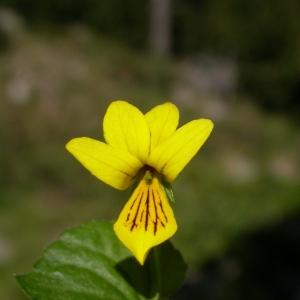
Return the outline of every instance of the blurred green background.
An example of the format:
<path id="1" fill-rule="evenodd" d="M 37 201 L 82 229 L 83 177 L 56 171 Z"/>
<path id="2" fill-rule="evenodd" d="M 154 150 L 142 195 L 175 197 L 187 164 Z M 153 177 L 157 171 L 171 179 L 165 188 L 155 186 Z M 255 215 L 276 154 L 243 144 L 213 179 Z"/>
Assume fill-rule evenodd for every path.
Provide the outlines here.
<path id="1" fill-rule="evenodd" d="M 0 300 L 26 300 L 12 276 L 29 272 L 33 263 L 41 254 L 45 246 L 55 240 L 63 230 L 90 220 L 115 220 L 129 196 L 129 191 L 121 192 L 105 185 L 87 172 L 63 147 L 73 137 L 86 136 L 102 140 L 102 119 L 110 102 L 119 99 L 126 100 L 146 112 L 156 105 L 169 101 L 177 105 L 181 114 L 181 125 L 193 119 L 202 117 L 212 119 L 215 124 L 213 133 L 201 150 L 173 184 L 176 202 L 173 207 L 180 228 L 172 240 L 182 252 L 190 267 L 185 286 L 172 298 L 178 299 L 259 299 L 263 300 L 300 299 L 300 134 L 299 130 L 300 58 L 300 0 L 243 0 L 161 1 L 171 8 L 157 18 L 163 22 L 157 31 L 153 14 L 158 1 L 120 0 L 65 0 L 46 2 L 34 0 L 2 0 L 0 8 L 0 139 L 1 145 L 0 194 Z M 153 41 L 154 35 L 161 35 L 168 42 L 165 48 Z"/>

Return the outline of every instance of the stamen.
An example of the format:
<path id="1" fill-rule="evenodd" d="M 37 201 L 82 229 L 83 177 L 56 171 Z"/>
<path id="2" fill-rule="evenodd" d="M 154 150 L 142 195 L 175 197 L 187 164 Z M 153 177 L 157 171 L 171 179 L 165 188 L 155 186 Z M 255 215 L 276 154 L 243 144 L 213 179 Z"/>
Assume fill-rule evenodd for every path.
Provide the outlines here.
<path id="1" fill-rule="evenodd" d="M 148 171 L 147 170 L 143 178 L 145 180 L 152 180 L 152 174 Z"/>

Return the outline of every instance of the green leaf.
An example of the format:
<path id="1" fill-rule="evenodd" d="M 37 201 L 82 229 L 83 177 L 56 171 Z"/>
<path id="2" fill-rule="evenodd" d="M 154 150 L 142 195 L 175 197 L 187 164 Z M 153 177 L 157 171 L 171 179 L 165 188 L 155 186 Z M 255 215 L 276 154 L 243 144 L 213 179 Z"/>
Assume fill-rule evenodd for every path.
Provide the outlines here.
<path id="1" fill-rule="evenodd" d="M 17 276 L 17 281 L 30 298 L 36 300 L 121 300 L 127 300 L 151 299 L 158 295 L 155 299 L 166 296 L 176 291 L 184 279 L 186 267 L 179 252 L 173 248 L 170 242 L 166 242 L 156 247 L 154 251 L 150 251 L 149 256 L 144 266 L 139 265 L 131 253 L 117 238 L 113 230 L 112 223 L 108 222 L 90 222 L 78 227 L 64 232 L 57 241 L 47 247 L 42 256 L 35 264 L 32 272 L 26 275 Z"/>

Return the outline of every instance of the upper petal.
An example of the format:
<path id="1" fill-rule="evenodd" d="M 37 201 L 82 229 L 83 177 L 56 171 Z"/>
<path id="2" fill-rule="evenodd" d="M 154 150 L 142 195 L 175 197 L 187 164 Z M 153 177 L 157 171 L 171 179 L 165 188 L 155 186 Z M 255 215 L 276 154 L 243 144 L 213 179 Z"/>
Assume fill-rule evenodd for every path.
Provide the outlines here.
<path id="1" fill-rule="evenodd" d="M 85 137 L 72 139 L 66 146 L 67 150 L 72 154 L 94 175 L 99 179 L 115 188 L 122 190 L 126 189 L 129 186 L 139 170 L 143 165 L 140 160 L 126 151 L 115 148 L 96 140 Z"/>
<path id="2" fill-rule="evenodd" d="M 115 101 L 110 104 L 104 117 L 103 125 L 104 133 L 104 137 L 107 143 L 112 146 L 128 152 L 140 159 L 144 163 L 146 162 L 149 154 L 150 142 L 150 132 L 148 124 L 145 117 L 142 112 L 132 105 L 124 101 Z"/>
<path id="3" fill-rule="evenodd" d="M 177 130 L 166 140 L 152 151 L 148 160 L 148 164 L 153 167 L 159 172 L 163 174 L 168 182 L 172 182 L 186 165 L 198 151 L 210 134 L 213 128 L 213 124 L 210 120 L 204 119 L 198 119 L 200 120 L 195 120 L 188 123 Z"/>
<path id="4" fill-rule="evenodd" d="M 168 102 L 164 104 L 156 106 L 145 115 L 147 122 L 148 122 L 151 134 L 151 140 L 150 151 L 152 151 L 156 146 L 160 144 L 170 136 L 176 129 L 178 125 L 179 119 L 179 112 L 177 108 L 174 104 Z"/>

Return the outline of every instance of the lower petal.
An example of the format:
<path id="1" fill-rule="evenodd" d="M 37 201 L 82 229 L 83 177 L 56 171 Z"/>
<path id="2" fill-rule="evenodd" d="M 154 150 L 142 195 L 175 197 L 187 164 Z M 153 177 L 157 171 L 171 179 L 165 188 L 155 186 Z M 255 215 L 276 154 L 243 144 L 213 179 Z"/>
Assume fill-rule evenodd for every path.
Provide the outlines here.
<path id="1" fill-rule="evenodd" d="M 168 202 L 166 194 L 159 182 L 157 176 L 153 176 L 152 180 L 142 179 L 138 186 L 126 204 L 114 226 L 115 233 L 123 243 L 134 255 L 142 266 L 151 248 L 163 242 L 171 237 L 177 231 L 177 224 L 171 207 Z"/>

